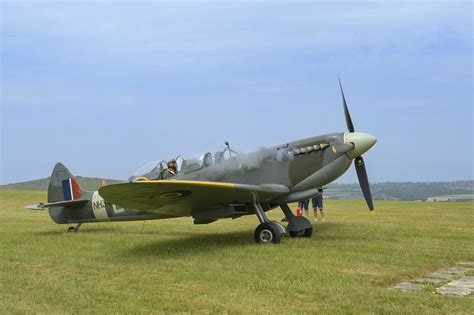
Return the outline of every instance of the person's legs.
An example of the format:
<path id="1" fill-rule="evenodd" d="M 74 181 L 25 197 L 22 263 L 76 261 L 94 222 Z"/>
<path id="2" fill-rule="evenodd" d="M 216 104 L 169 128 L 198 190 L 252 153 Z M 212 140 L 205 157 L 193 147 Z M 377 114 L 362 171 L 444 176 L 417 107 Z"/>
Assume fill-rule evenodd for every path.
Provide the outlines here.
<path id="1" fill-rule="evenodd" d="M 306 201 L 302 201 L 303 209 L 304 209 L 304 213 L 305 217 L 309 219 L 309 213 L 308 208 L 309 204 L 309 200 L 304 200 Z"/>
<path id="2" fill-rule="evenodd" d="M 315 222 L 317 221 L 317 198 L 312 198 L 312 206 L 314 214 Z"/>
<path id="3" fill-rule="evenodd" d="M 320 211 L 322 221 L 325 221 L 323 209 L 323 202 L 322 198 L 323 197 L 319 198 L 318 202 L 318 206 Z"/>

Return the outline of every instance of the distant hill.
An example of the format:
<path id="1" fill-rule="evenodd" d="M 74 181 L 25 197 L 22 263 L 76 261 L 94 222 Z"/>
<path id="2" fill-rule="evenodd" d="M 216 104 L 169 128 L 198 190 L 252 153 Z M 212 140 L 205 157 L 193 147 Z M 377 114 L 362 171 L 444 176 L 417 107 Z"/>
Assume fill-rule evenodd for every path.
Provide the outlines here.
<path id="1" fill-rule="evenodd" d="M 0 189 L 7 189 L 26 190 L 47 191 L 50 180 L 50 177 L 46 178 L 35 180 L 16 183 L 4 185 L 0 185 Z M 107 179 L 77 176 L 76 177 L 82 189 L 86 191 L 94 191 L 102 186 L 102 181 L 105 180 L 107 184 L 119 183 L 124 181 L 122 181 Z"/>
<path id="2" fill-rule="evenodd" d="M 435 197 L 453 195 L 469 195 L 474 198 L 474 180 L 468 181 L 438 182 L 395 182 L 377 183 L 371 184 L 371 191 L 374 199 L 383 200 L 426 200 L 431 197 Z M 333 199 L 363 199 L 359 184 L 342 184 L 334 183 L 328 185 L 328 189 L 325 192 L 326 196 Z"/>
<path id="3" fill-rule="evenodd" d="M 442 200 L 443 196 L 464 195 L 463 200 L 468 199 L 474 199 L 474 180 L 469 181 L 439 182 L 395 182 L 377 183 L 371 184 L 371 189 L 374 200 L 421 200 L 425 201 L 429 198 L 435 198 Z M 328 185 L 325 191 L 325 197 L 329 199 L 363 199 L 359 184 L 345 184 L 333 183 Z M 41 191 L 46 191 L 49 183 L 49 178 L 35 180 L 5 185 L 0 185 L 0 189 L 36 190 Z M 82 188 L 87 191 L 94 191 L 101 187 L 103 179 L 109 184 L 123 182 L 122 181 L 98 178 L 84 177 L 76 176 Z"/>

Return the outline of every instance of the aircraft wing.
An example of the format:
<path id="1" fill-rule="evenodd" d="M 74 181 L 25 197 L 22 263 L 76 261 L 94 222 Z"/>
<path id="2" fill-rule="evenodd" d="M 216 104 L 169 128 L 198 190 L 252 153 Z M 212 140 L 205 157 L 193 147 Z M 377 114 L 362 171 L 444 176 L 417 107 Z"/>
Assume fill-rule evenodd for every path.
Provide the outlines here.
<path id="1" fill-rule="evenodd" d="M 251 204 L 259 202 L 267 202 L 279 196 L 290 192 L 287 186 L 275 184 L 261 185 L 252 185 L 228 183 L 200 181 L 166 180 L 151 180 L 138 182 L 114 184 L 99 188 L 99 194 L 107 201 L 116 205 L 132 209 L 136 211 L 143 211 L 177 215 L 188 215 L 199 212 L 203 212 L 212 209 L 216 209 L 231 205 L 246 204 Z"/>

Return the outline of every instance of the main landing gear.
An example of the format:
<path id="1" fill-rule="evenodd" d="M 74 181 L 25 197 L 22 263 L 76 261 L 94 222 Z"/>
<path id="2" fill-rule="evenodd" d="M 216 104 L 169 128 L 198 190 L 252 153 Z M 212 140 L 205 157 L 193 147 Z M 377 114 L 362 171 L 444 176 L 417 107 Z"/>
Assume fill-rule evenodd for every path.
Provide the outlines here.
<path id="1" fill-rule="evenodd" d="M 80 227 L 82 224 L 83 223 L 78 223 L 74 226 L 72 226 L 67 229 L 67 232 L 72 233 L 73 233 L 77 232 Z"/>
<path id="2" fill-rule="evenodd" d="M 274 221 L 270 221 L 266 215 L 261 205 L 262 204 L 254 204 L 255 211 L 260 222 L 260 224 L 255 231 L 255 241 L 258 243 L 280 243 L 282 235 L 286 233 L 285 227 L 281 223 Z M 285 216 L 289 223 L 287 228 L 291 237 L 311 237 L 313 230 L 310 221 L 303 217 L 295 216 L 290 209 L 287 204 L 282 204 L 280 206 L 285 215 Z"/>
<path id="3" fill-rule="evenodd" d="M 258 218 L 261 224 L 256 228 L 254 236 L 256 243 L 276 243 L 274 244 L 280 243 L 282 234 L 286 233 L 285 227 L 278 222 L 269 220 L 260 204 L 255 204 L 255 210 Z"/>
<path id="4" fill-rule="evenodd" d="M 280 206 L 287 219 L 289 223 L 287 228 L 291 237 L 311 237 L 313 231 L 312 226 L 309 220 L 304 217 L 300 216 L 295 216 L 286 203 Z"/>

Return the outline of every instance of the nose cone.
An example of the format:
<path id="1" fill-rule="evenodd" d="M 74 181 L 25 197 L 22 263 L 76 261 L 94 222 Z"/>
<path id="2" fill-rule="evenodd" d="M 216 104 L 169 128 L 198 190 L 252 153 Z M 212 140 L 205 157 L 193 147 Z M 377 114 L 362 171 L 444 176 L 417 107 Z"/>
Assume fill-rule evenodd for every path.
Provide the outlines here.
<path id="1" fill-rule="evenodd" d="M 367 151 L 376 143 L 377 139 L 376 137 L 369 134 L 362 133 L 358 132 L 345 132 L 344 135 L 344 143 L 354 143 L 354 149 L 348 152 L 347 155 L 352 158 L 355 158 L 361 155 Z"/>

